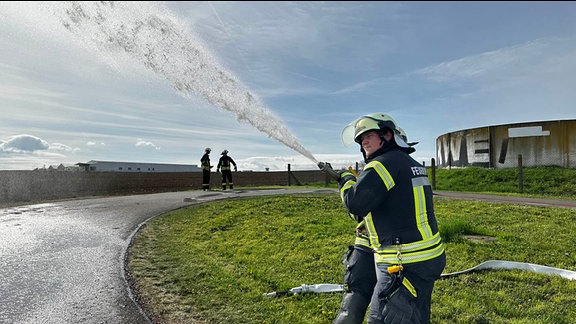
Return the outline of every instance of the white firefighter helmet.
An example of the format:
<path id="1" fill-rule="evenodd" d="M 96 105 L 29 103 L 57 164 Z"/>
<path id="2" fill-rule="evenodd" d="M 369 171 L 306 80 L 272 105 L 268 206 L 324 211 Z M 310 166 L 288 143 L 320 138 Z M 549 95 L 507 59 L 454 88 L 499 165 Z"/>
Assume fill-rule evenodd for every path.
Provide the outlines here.
<path id="1" fill-rule="evenodd" d="M 410 146 L 413 146 L 419 143 L 420 142 L 408 142 L 408 140 L 406 132 L 400 127 L 398 127 L 399 135 L 401 136 L 405 143 L 406 143 Z"/>
<path id="2" fill-rule="evenodd" d="M 372 130 L 383 130 L 388 128 L 393 131 L 395 141 L 398 146 L 406 148 L 410 147 L 402 137 L 400 133 L 399 127 L 392 117 L 383 113 L 375 113 L 366 115 L 359 118 L 348 125 L 343 129 L 342 136 L 342 142 L 347 146 L 354 142 L 361 144 L 361 135 Z"/>
<path id="3" fill-rule="evenodd" d="M 406 133 L 401 127 L 397 127 L 399 135 L 400 135 L 405 142 L 408 142 L 407 135 Z"/>
<path id="4" fill-rule="evenodd" d="M 222 151 L 221 155 L 224 155 L 228 154 L 228 150 L 226 149 Z"/>

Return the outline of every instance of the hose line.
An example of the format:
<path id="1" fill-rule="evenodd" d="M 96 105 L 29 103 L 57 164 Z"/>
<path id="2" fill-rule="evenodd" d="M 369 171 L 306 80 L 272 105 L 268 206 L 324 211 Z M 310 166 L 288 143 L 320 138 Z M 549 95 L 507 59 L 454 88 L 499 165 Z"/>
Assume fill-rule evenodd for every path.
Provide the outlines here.
<path id="1" fill-rule="evenodd" d="M 535 264 L 501 260 L 488 260 L 472 268 L 460 271 L 449 273 L 445 273 L 441 275 L 441 279 L 453 277 L 463 274 L 484 270 L 521 270 L 528 271 L 550 275 L 556 275 L 571 280 L 576 280 L 576 272 L 568 270 L 546 266 Z"/>
<path id="2" fill-rule="evenodd" d="M 518 270 L 529 271 L 549 275 L 556 275 L 569 280 L 576 280 L 576 272 L 564 269 L 557 268 L 535 264 L 502 260 L 488 260 L 474 267 L 465 270 L 454 272 L 441 274 L 441 279 L 445 279 L 468 273 L 485 270 Z M 337 284 L 321 284 L 309 285 L 303 284 L 302 286 L 296 287 L 289 290 L 270 292 L 272 293 L 264 293 L 263 296 L 270 297 L 288 296 L 290 295 L 312 293 L 327 293 L 340 292 L 344 291 L 344 286 Z"/>

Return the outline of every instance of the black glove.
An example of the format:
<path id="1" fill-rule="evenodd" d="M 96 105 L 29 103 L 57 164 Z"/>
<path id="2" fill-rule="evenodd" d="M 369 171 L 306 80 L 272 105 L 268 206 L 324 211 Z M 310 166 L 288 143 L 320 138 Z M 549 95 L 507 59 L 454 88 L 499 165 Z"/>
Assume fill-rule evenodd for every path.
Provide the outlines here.
<path id="1" fill-rule="evenodd" d="M 237 168 L 238 167 L 234 166 L 234 171 L 237 172 Z"/>
<path id="2" fill-rule="evenodd" d="M 401 284 L 400 287 L 394 292 L 392 294 L 390 298 L 385 304 L 382 311 L 383 323 L 390 324 L 417 324 L 421 323 L 421 314 L 415 301 L 415 297 Z"/>
<path id="3" fill-rule="evenodd" d="M 339 188 L 341 188 L 349 181 L 356 181 L 356 177 L 349 171 L 348 170 L 344 170 L 339 173 L 339 181 L 338 179 L 339 184 Z"/>
<path id="4" fill-rule="evenodd" d="M 330 163 L 326 162 L 319 162 L 318 165 L 319 168 L 324 172 L 333 178 L 334 180 L 339 181 L 340 181 L 340 174 L 331 167 Z"/>

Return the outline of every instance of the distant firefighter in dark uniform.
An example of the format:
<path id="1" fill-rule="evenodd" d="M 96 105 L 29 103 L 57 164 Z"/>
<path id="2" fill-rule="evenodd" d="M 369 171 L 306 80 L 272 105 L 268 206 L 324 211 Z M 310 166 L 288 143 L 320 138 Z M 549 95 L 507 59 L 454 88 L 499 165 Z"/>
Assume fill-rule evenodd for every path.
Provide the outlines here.
<path id="1" fill-rule="evenodd" d="M 222 190 L 226 190 L 228 184 L 230 189 L 233 189 L 233 183 L 232 178 L 231 165 L 235 166 L 234 167 L 234 171 L 237 172 L 237 166 L 235 162 L 228 154 L 228 150 L 224 150 L 221 154 L 222 155 L 219 160 L 217 167 L 217 173 L 221 170 L 222 174 Z"/>
<path id="2" fill-rule="evenodd" d="M 211 151 L 211 148 L 205 148 L 205 152 L 200 161 L 201 161 L 201 168 L 203 172 L 203 176 L 202 189 L 207 192 L 210 188 L 210 176 L 212 165 L 210 165 L 210 159 L 209 155 Z"/>

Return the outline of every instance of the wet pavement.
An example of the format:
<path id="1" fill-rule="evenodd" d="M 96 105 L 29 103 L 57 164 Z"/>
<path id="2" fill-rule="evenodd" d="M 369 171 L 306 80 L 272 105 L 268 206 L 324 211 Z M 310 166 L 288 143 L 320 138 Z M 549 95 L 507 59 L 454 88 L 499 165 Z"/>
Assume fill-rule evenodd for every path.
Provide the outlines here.
<path id="1" fill-rule="evenodd" d="M 198 203 L 249 196 L 303 193 L 337 193 L 336 189 L 275 189 L 269 190 L 195 191 L 74 200 L 30 205 L 0 209 L 0 323 L 5 324 L 95 323 L 122 324 L 150 322 L 133 299 L 124 271 L 124 258 L 131 240 L 138 228 L 148 220 L 163 213 Z"/>
<path id="2" fill-rule="evenodd" d="M 195 191 L 73 200 L 5 208 L 0 209 L 0 323 L 50 324 L 55 323 L 106 323 L 110 324 L 151 323 L 133 299 L 124 271 L 125 256 L 131 240 L 139 227 L 151 218 L 169 211 L 204 202 L 252 196 L 304 193 L 322 193 L 337 194 L 337 189 L 291 189 L 215 191 Z M 449 192 L 435 192 L 435 196 L 451 198 L 481 200 L 548 206 L 576 208 L 576 201 L 555 200 Z"/>

